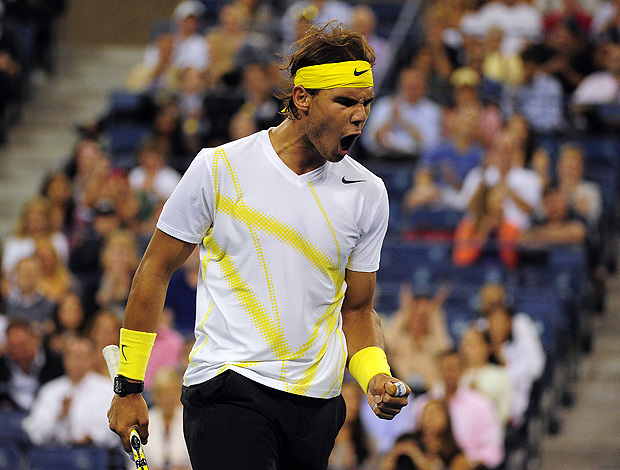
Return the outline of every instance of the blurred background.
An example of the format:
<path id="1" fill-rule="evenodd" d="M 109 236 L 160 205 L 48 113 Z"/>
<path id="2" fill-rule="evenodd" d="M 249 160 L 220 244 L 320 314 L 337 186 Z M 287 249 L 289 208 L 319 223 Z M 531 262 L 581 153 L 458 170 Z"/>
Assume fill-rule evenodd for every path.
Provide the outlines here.
<path id="1" fill-rule="evenodd" d="M 620 153 L 620 3 L 616 0 L 307 0 L 146 0 L 0 0 L 0 239 L 2 243 L 0 331 L 0 470 L 132 468 L 107 425 L 106 413 L 113 391 L 99 350 L 117 340 L 132 276 L 154 229 L 159 211 L 197 151 L 280 124 L 278 90 L 290 86 L 290 77 L 278 67 L 296 39 L 311 26 L 335 19 L 364 35 L 375 50 L 375 103 L 362 135 L 349 154 L 383 178 L 390 197 L 390 222 L 377 278 L 376 309 L 383 318 L 387 354 L 394 373 L 408 382 L 413 391 L 408 408 L 395 421 L 383 424 L 370 415 L 358 388 L 346 376 L 343 389 L 349 413 L 330 460 L 330 469 L 372 469 L 447 468 L 608 470 L 620 468 L 619 374 L 620 370 L 618 254 Z M 145 397 L 150 405 L 151 437 L 146 450 L 151 469 L 190 469 L 182 437 L 179 398 L 181 378 L 191 346 L 199 261 L 197 251 L 173 277 L 147 372 Z"/>

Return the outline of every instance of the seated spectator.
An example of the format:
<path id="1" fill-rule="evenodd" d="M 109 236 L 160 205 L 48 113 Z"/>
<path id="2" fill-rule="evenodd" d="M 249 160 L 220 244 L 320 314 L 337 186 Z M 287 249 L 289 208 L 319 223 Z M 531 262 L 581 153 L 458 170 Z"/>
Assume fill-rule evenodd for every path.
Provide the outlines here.
<path id="1" fill-rule="evenodd" d="M 109 380 L 93 372 L 94 355 L 101 353 L 96 351 L 91 340 L 84 337 L 76 337 L 69 341 L 63 353 L 63 359 L 65 374 L 43 385 L 39 391 L 28 416 L 24 420 L 22 425 L 34 445 L 48 445 L 52 444 L 71 445 L 93 444 L 99 446 L 118 447 L 118 438 L 109 428 L 106 414 L 114 393 Z"/>
<path id="2" fill-rule="evenodd" d="M 567 195 L 561 192 L 557 186 L 549 186 L 546 190 L 543 196 L 543 206 L 540 214 L 536 214 L 533 220 L 532 227 L 521 234 L 519 238 L 521 243 L 534 246 L 558 244 L 584 244 L 587 236 L 587 228 L 583 220 L 571 211 Z"/>
<path id="3" fill-rule="evenodd" d="M 144 198 L 149 202 L 151 206 L 155 206 L 160 202 L 167 200 L 180 180 L 180 174 L 166 163 L 166 159 L 167 149 L 158 141 L 150 140 L 145 143 L 139 151 L 138 159 L 139 165 L 129 172 L 129 179 L 132 190 L 141 192 Z"/>
<path id="4" fill-rule="evenodd" d="M 510 411 L 512 426 L 516 428 L 522 424 L 529 404 L 533 383 L 540 378 L 544 370 L 546 358 L 539 333 L 531 317 L 526 313 L 521 312 L 515 313 L 509 306 L 509 301 L 504 287 L 498 284 L 487 284 L 480 289 L 481 311 L 483 322 L 487 325 L 491 346 L 492 360 L 505 368 L 512 381 L 512 397 Z"/>
<path id="5" fill-rule="evenodd" d="M 345 421 L 336 438 L 333 450 L 329 459 L 328 470 L 354 470 L 364 468 L 373 468 L 376 463 L 376 453 L 372 439 L 365 429 L 360 417 L 360 409 L 366 402 L 366 397 L 357 383 L 350 376 L 346 375 L 342 385 L 341 393 L 346 405 L 346 412 Z"/>
<path id="6" fill-rule="evenodd" d="M 607 128 L 608 124 L 596 113 L 596 108 L 603 105 L 620 106 L 620 44 L 610 44 L 603 46 L 605 66 L 605 70 L 599 71 L 586 76 L 579 84 L 572 95 L 572 111 L 586 121 L 584 122 L 577 121 L 577 125 L 593 131 L 599 131 Z M 609 125 L 616 125 L 617 116 Z M 618 114 L 616 107 L 614 116 Z"/>
<path id="7" fill-rule="evenodd" d="M 207 86 L 206 72 L 193 68 L 186 68 L 181 71 L 179 75 L 179 91 L 176 97 L 185 151 L 192 155 L 197 154 L 203 146 L 208 132 L 208 124 L 205 119 L 205 110 L 204 103 Z"/>
<path id="8" fill-rule="evenodd" d="M 397 376 L 402 377 L 408 384 L 415 395 L 430 389 L 440 378 L 438 366 L 436 359 L 437 355 L 448 350 L 452 346 L 450 337 L 448 333 L 442 306 L 446 293 L 440 292 L 434 295 L 429 288 L 421 286 L 414 290 L 408 284 L 402 284 L 400 292 L 400 305 L 392 320 L 385 328 L 386 355 Z"/>
<path id="9" fill-rule="evenodd" d="M 381 465 L 381 470 L 398 470 L 402 468 L 412 468 L 422 470 L 444 469 L 451 470 L 465 470 L 473 468 L 457 443 L 453 434 L 448 409 L 446 403 L 440 400 L 429 400 L 422 409 L 417 431 L 413 433 L 399 436 L 393 448 L 384 458 Z M 404 467 L 404 461 L 408 462 L 409 466 Z"/>
<path id="10" fill-rule="evenodd" d="M 547 71 L 560 80 L 566 96 L 572 94 L 584 77 L 594 72 L 594 51 L 587 39 L 587 30 L 578 19 L 572 16 L 567 17 L 553 25 L 546 39 L 545 43 L 553 49 L 554 55 L 547 65 Z"/>
<path id="11" fill-rule="evenodd" d="M 172 23 L 174 43 L 172 58 L 173 63 L 179 70 L 190 66 L 204 71 L 210 63 L 207 44 L 200 32 L 202 17 L 206 12 L 206 8 L 202 2 L 195 0 L 185 0 L 177 4 L 173 13 Z M 161 63 L 160 50 L 157 44 L 151 44 L 146 49 L 143 61 L 145 66 L 154 69 Z"/>
<path id="12" fill-rule="evenodd" d="M 414 173 L 412 186 L 403 197 L 403 212 L 408 213 L 414 212 L 421 207 L 441 204 L 442 198 L 442 193 L 440 188 L 434 181 L 432 170 L 427 166 L 421 166 L 416 169 Z"/>
<path id="13" fill-rule="evenodd" d="M 64 371 L 61 357 L 43 346 L 41 335 L 34 328 L 31 324 L 23 320 L 9 320 L 6 330 L 6 351 L 0 358 L 0 409 L 28 411 L 32 406 L 35 396 L 42 385 L 62 375 Z"/>
<path id="14" fill-rule="evenodd" d="M 178 80 L 179 68 L 175 61 L 175 38 L 173 33 L 168 31 L 163 31 L 155 38 L 154 43 L 151 47 L 157 60 L 143 61 L 132 68 L 126 78 L 124 85 L 128 91 L 136 93 L 147 93 L 157 96 L 161 93 L 168 94 L 174 93 L 178 88 Z"/>
<path id="15" fill-rule="evenodd" d="M 521 114 L 525 117 L 533 132 L 540 133 L 547 133 L 558 132 L 564 129 L 566 125 L 564 114 L 564 94 L 562 85 L 558 79 L 547 72 L 546 66 L 554 54 L 553 50 L 543 44 L 534 44 L 527 47 L 520 55 L 523 62 L 523 83 L 506 89 L 502 101 L 502 107 L 504 115 L 509 117 L 517 113 Z"/>
<path id="16" fill-rule="evenodd" d="M 557 164 L 557 173 L 559 190 L 568 197 L 570 208 L 586 221 L 590 230 L 597 231 L 602 211 L 602 198 L 601 189 L 598 183 L 584 180 L 584 157 L 583 150 L 577 145 L 573 145 L 567 144 L 561 148 Z"/>
<path id="17" fill-rule="evenodd" d="M 517 427 L 522 424 L 528 407 L 533 384 L 542 374 L 545 362 L 545 356 L 538 332 L 531 319 L 523 314 L 516 321 L 510 309 L 503 307 L 497 307 L 488 314 L 489 334 L 494 359 L 499 364 L 503 366 L 512 380 L 513 388 L 513 397 L 511 405 L 511 418 L 513 426 Z"/>
<path id="18" fill-rule="evenodd" d="M 182 376 L 178 371 L 168 368 L 161 368 L 154 377 L 152 397 L 154 404 L 149 410 L 149 439 L 145 447 L 145 453 L 148 457 L 149 468 L 153 470 L 164 470 L 168 469 L 181 470 L 191 470 L 191 465 L 183 434 L 183 407 L 179 399 L 181 394 Z"/>
<path id="19" fill-rule="evenodd" d="M 352 10 L 352 16 L 350 26 L 352 30 L 364 35 L 376 54 L 376 61 L 373 67 L 373 76 L 375 84 L 381 84 L 386 75 L 391 64 L 392 55 L 391 47 L 389 41 L 376 34 L 377 22 L 377 17 L 373 9 L 367 5 L 356 5 Z"/>
<path id="20" fill-rule="evenodd" d="M 530 215 L 541 205 L 541 183 L 537 174 L 531 170 L 525 169 L 522 165 L 523 154 L 520 145 L 520 140 L 514 131 L 505 130 L 496 136 L 490 148 L 482 165 L 470 171 L 465 178 L 460 196 L 460 201 L 464 208 L 471 203 L 477 192 L 485 192 L 491 187 L 498 186 L 503 189 L 504 195 L 503 203 L 504 219 L 509 222 L 520 230 L 526 229 L 530 224 Z"/>
<path id="21" fill-rule="evenodd" d="M 48 175 L 43 182 L 40 194 L 48 199 L 51 203 L 55 215 L 53 225 L 55 231 L 59 231 L 70 237 L 73 227 L 74 205 L 70 179 L 64 172 L 58 171 Z"/>
<path id="22" fill-rule="evenodd" d="M 523 63 L 521 58 L 517 52 L 506 54 L 502 52 L 501 47 L 504 35 L 500 27 L 493 25 L 487 31 L 483 41 L 484 49 L 484 56 L 483 71 L 485 76 L 491 79 L 508 86 L 515 86 L 520 84 L 523 79 Z"/>
<path id="23" fill-rule="evenodd" d="M 59 301 L 54 317 L 54 327 L 47 339 L 48 346 L 54 351 L 60 354 L 69 339 L 81 335 L 84 331 L 86 319 L 80 296 L 75 291 L 70 291 Z"/>
<path id="24" fill-rule="evenodd" d="M 543 193 L 552 182 L 552 178 L 554 177 L 553 165 L 548 151 L 541 147 L 539 147 L 533 152 L 529 167 L 531 169 L 536 172 L 540 179 Z"/>
<path id="25" fill-rule="evenodd" d="M 548 11 L 543 18 L 543 28 L 546 35 L 552 34 L 552 32 L 558 24 L 569 21 L 574 22 L 577 24 L 584 35 L 589 34 L 593 18 L 590 13 L 581 6 L 579 0 L 563 0 L 560 5 Z"/>
<path id="26" fill-rule="evenodd" d="M 115 206 L 112 201 L 104 199 L 99 201 L 94 207 L 94 219 L 92 226 L 79 231 L 74 237 L 69 263 L 69 269 L 78 279 L 84 302 L 84 307 L 87 317 L 92 315 L 96 309 L 95 297 L 100 283 L 100 279 L 103 268 L 101 262 L 101 255 L 105 242 L 110 235 L 120 227 L 121 222 Z"/>
<path id="27" fill-rule="evenodd" d="M 86 327 L 86 334 L 93 342 L 96 351 L 102 351 L 104 347 L 113 344 L 118 345 L 120 340 L 121 321 L 116 312 L 104 309 L 96 312 L 94 316 L 88 320 Z M 102 354 L 97 354 L 93 370 L 109 379 L 109 372 L 105 361 Z"/>
<path id="28" fill-rule="evenodd" d="M 395 94 L 379 98 L 373 106 L 373 111 L 368 118 L 362 138 L 362 142 L 373 157 L 415 159 L 424 151 L 434 146 L 438 141 L 441 130 L 441 108 L 436 104 L 426 97 L 426 77 L 423 72 L 411 68 L 407 68 L 400 72 L 398 90 Z"/>
<path id="29" fill-rule="evenodd" d="M 96 294 L 96 301 L 99 308 L 116 311 L 119 317 L 122 317 L 129 294 L 132 280 L 139 263 L 136 238 L 129 230 L 120 229 L 110 234 L 106 241 L 101 256 L 101 263 L 103 270 L 98 290 Z"/>
<path id="30" fill-rule="evenodd" d="M 452 428 L 456 442 L 463 451 L 467 459 L 474 468 L 479 465 L 489 468 L 496 468 L 501 464 L 504 458 L 503 436 L 502 427 L 493 402 L 479 391 L 460 384 L 464 369 L 463 359 L 457 351 L 453 350 L 443 353 L 439 358 L 442 382 L 428 393 L 420 396 L 409 406 L 408 415 L 414 427 L 419 426 L 422 411 L 429 401 L 438 399 L 447 401 Z"/>
<path id="31" fill-rule="evenodd" d="M 482 163 L 483 148 L 477 141 L 477 132 L 482 109 L 476 102 L 466 102 L 458 106 L 452 132 L 444 141 L 431 148 L 422 155 L 420 165 L 428 167 L 432 172 L 434 182 L 439 186 L 442 202 L 449 207 L 458 207 L 458 197 L 464 178 L 468 172 Z"/>
<path id="32" fill-rule="evenodd" d="M 499 185 L 476 192 L 469 205 L 469 211 L 457 226 L 454 236 L 453 260 L 456 265 L 461 266 L 469 265 L 483 258 L 489 257 L 495 259 L 498 255 L 507 267 L 514 270 L 518 263 L 518 257 L 516 247 L 519 237 L 519 228 L 505 217 L 503 205 L 509 190 L 506 185 Z"/>
<path id="33" fill-rule="evenodd" d="M 35 256 L 22 259 L 18 262 L 13 274 L 15 281 L 14 286 L 10 289 L 8 297 L 4 306 L 4 312 L 9 319 L 19 319 L 31 322 L 43 332 L 49 332 L 52 327 L 52 321 L 56 305 L 54 301 L 44 295 L 37 289 L 42 275 L 41 263 Z"/>
<path id="34" fill-rule="evenodd" d="M 498 26 L 503 31 L 503 37 L 501 49 L 503 53 L 518 53 L 526 43 L 538 41 L 542 38 L 542 15 L 538 9 L 525 0 L 493 0 L 486 3 L 475 12 L 463 17 L 461 24 L 461 28 L 465 33 L 483 37 L 491 27 Z"/>
<path id="35" fill-rule="evenodd" d="M 41 239 L 36 241 L 35 256 L 39 260 L 40 272 L 40 277 L 37 285 L 37 289 L 42 295 L 56 303 L 60 302 L 63 297 L 72 289 L 78 289 L 77 281 L 73 278 L 64 261 L 60 259 L 52 243 L 49 239 Z"/>
<path id="36" fill-rule="evenodd" d="M 473 388 L 483 393 L 491 399 L 495 405 L 498 417 L 503 425 L 507 425 L 511 417 L 512 389 L 512 380 L 503 367 L 490 362 L 491 356 L 491 347 L 490 338 L 487 331 L 483 331 L 473 325 L 465 331 L 461 338 L 460 351 L 465 361 L 465 371 L 461 379 L 461 385 Z"/>
<path id="37" fill-rule="evenodd" d="M 181 362 L 181 356 L 184 350 L 185 342 L 183 337 L 174 327 L 173 313 L 168 309 L 164 308 L 160 315 L 156 331 L 157 335 L 149 360 L 144 379 L 145 389 L 149 389 L 152 387 L 159 370 L 167 368 L 178 369 Z"/>
<path id="38" fill-rule="evenodd" d="M 53 245 L 59 257 L 64 261 L 68 260 L 69 246 L 67 238 L 63 233 L 53 231 L 51 215 L 51 203 L 47 198 L 36 196 L 24 204 L 15 231 L 5 240 L 2 258 L 2 268 L 5 274 L 10 273 L 15 267 L 18 261 L 35 254 L 36 240 L 43 238 L 49 239 Z"/>

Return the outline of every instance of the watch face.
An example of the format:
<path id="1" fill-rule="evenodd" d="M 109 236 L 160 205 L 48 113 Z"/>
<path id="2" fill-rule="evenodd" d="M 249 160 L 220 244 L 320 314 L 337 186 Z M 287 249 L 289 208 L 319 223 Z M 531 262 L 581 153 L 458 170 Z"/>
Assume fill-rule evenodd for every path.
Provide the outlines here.
<path id="1" fill-rule="evenodd" d="M 115 377 L 114 382 L 114 393 L 119 394 L 121 394 L 123 391 L 122 383 L 119 377 Z"/>

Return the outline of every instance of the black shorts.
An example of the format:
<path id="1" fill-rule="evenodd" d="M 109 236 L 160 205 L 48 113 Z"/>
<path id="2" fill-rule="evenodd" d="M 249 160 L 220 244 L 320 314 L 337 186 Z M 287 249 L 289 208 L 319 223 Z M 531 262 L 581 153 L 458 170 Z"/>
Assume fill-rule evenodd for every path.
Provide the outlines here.
<path id="1" fill-rule="evenodd" d="M 193 470 L 322 470 L 326 469 L 335 438 L 344 422 L 346 411 L 345 403 L 341 396 L 329 399 L 304 397 L 273 389 L 253 381 L 231 370 L 227 371 L 202 384 L 183 388 L 181 400 L 184 406 L 184 432 Z"/>

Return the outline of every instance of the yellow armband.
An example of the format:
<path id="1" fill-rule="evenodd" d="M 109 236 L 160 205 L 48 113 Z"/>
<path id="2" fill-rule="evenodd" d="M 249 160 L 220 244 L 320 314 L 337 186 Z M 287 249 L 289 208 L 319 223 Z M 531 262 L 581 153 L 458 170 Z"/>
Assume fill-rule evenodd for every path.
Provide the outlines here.
<path id="1" fill-rule="evenodd" d="M 151 351 L 156 337 L 156 333 L 149 333 L 121 328 L 120 333 L 120 360 L 117 374 L 130 379 L 144 381 L 146 369 Z"/>
<path id="2" fill-rule="evenodd" d="M 349 362 L 349 372 L 358 382 L 366 394 L 370 380 L 376 375 L 380 373 L 391 375 L 391 371 L 384 351 L 380 347 L 372 346 L 360 350 L 352 356 Z"/>

